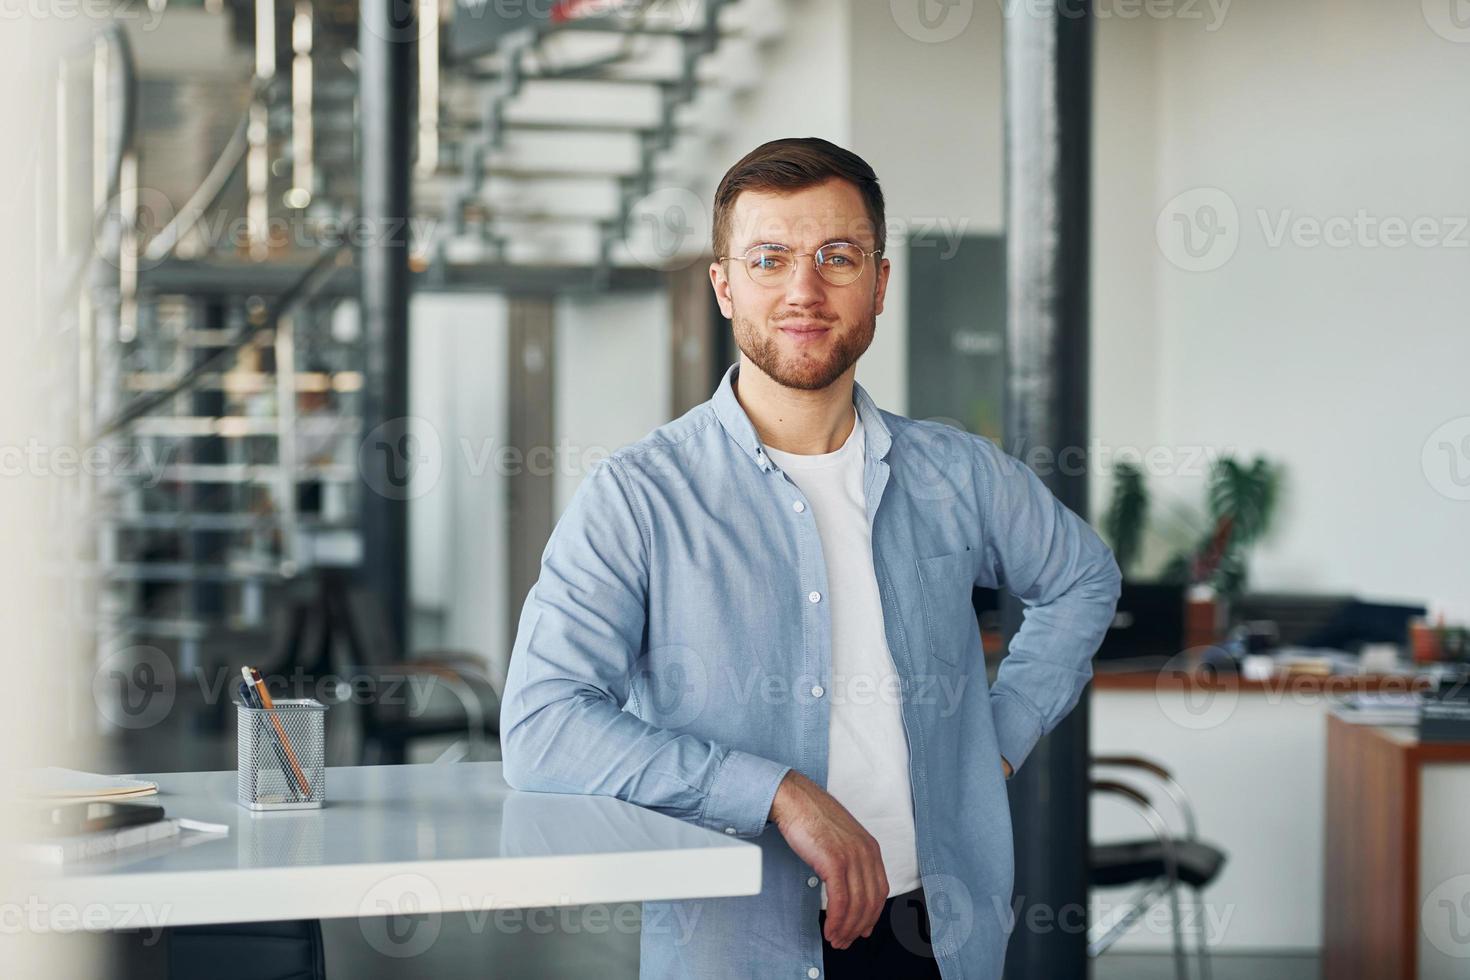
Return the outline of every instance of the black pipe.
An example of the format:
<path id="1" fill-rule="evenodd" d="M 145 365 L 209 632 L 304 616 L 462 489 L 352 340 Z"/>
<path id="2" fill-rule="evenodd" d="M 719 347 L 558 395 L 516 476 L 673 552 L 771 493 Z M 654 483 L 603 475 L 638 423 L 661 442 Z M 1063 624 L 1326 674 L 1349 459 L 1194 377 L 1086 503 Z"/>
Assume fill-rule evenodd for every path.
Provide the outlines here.
<path id="1" fill-rule="evenodd" d="M 414 144 L 415 56 L 414 5 L 390 0 L 362 0 L 359 11 L 360 158 L 361 226 L 368 232 L 360 251 L 360 311 L 364 349 L 363 432 L 390 447 L 405 446 L 408 410 L 408 312 L 410 281 L 407 221 L 410 211 L 410 153 Z M 358 455 L 362 473 L 363 583 L 383 608 L 390 627 L 392 648 L 405 656 L 408 652 L 408 526 L 407 493 L 401 492 L 403 467 L 413 465 L 412 459 L 391 459 L 389 453 L 363 452 Z"/>
<path id="2" fill-rule="evenodd" d="M 1006 449 L 1024 459 L 1038 446 L 1053 451 L 1088 446 L 1090 104 L 1092 75 L 1092 15 L 1086 0 L 1056 0 L 1007 7 L 1005 30 L 1006 210 L 1008 281 L 1007 363 L 1004 424 Z M 1007 954 L 1006 978 L 1086 978 L 1087 904 L 1089 689 L 1069 716 L 1041 741 L 1008 785 L 1015 842 L 1017 915 Z M 1081 515 L 1087 513 L 1087 475 L 1050 465 L 1041 479 L 1063 504 Z M 1007 594 L 1002 605 L 1005 634 L 1012 637 L 1021 624 L 1021 603 Z M 1027 916 L 1038 905 L 1047 915 Z"/>

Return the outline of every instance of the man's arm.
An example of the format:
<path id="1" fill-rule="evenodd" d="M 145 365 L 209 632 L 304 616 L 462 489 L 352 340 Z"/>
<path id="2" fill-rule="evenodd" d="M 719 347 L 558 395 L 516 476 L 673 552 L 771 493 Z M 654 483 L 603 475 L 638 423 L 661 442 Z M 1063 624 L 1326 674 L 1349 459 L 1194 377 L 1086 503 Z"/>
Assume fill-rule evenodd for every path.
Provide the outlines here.
<path id="1" fill-rule="evenodd" d="M 990 529 L 990 548 L 976 581 L 977 586 L 1008 589 L 1025 603 L 1024 621 L 1011 643 L 989 694 L 1006 777 L 1023 763 L 1037 741 L 1071 711 L 1092 675 L 1091 660 L 1112 620 L 1121 586 L 1121 574 L 1109 549 L 1086 522 L 1062 505 L 1027 466 L 989 446 L 982 464 L 989 485 L 981 500 L 983 525 Z"/>
<path id="2" fill-rule="evenodd" d="M 710 828 L 749 838 L 764 831 L 777 789 L 790 766 L 655 726 L 623 710 L 641 650 L 646 617 L 648 580 L 646 522 L 640 520 L 615 458 L 601 462 L 587 476 L 553 532 L 543 556 L 540 576 L 523 606 L 508 674 L 501 713 L 503 769 L 507 782 L 516 789 L 612 796 Z"/>

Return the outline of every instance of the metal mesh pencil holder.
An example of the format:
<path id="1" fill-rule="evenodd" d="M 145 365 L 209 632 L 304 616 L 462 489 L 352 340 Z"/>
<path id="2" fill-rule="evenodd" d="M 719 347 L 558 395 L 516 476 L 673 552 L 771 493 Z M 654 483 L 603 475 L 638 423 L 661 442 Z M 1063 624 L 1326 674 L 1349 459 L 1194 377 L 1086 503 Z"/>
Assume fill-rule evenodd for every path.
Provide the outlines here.
<path id="1" fill-rule="evenodd" d="M 314 699 L 283 700 L 276 700 L 272 709 L 252 708 L 237 702 L 237 799 L 240 805 L 255 811 L 295 810 L 321 808 L 325 797 L 325 715 L 327 707 Z"/>

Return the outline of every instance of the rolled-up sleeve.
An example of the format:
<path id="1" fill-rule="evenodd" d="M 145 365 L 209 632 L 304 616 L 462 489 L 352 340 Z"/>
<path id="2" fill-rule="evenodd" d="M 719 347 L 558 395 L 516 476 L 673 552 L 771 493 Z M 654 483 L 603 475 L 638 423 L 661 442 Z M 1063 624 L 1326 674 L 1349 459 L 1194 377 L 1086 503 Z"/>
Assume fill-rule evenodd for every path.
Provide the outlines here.
<path id="1" fill-rule="evenodd" d="M 723 832 L 750 838 L 765 830 L 772 799 L 790 766 L 651 724 L 624 709 L 639 662 L 647 618 L 649 578 L 648 527 L 637 508 L 620 461 L 615 456 L 598 464 L 586 477 L 555 528 L 543 555 L 540 574 L 522 609 L 508 673 L 501 716 L 503 772 L 514 789 L 611 796 Z"/>
<path id="2" fill-rule="evenodd" d="M 1121 587 L 1121 574 L 1110 550 L 1088 524 L 1061 503 L 1028 467 L 988 443 L 982 454 L 982 519 L 988 531 L 989 549 L 975 584 L 1008 590 L 1024 603 L 1023 623 L 1011 641 L 989 696 L 1001 756 L 1017 771 L 1040 738 L 1055 727 L 1075 706 L 1092 675 L 1091 661 L 1113 619 Z"/>

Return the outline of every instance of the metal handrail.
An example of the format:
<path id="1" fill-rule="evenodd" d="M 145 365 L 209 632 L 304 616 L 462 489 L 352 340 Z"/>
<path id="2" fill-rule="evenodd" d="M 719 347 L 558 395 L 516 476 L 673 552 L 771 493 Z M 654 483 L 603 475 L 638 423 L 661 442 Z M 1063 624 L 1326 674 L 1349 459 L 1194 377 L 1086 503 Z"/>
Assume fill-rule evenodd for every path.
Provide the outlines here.
<path id="1" fill-rule="evenodd" d="M 275 81 L 254 76 L 251 80 L 251 95 L 231 136 L 207 175 L 185 204 L 165 227 L 157 233 L 144 250 L 143 258 L 151 263 L 160 262 L 172 255 L 185 235 L 193 228 L 207 211 L 214 206 L 243 161 L 248 149 L 248 131 L 252 109 L 258 101 L 267 100 Z"/>
<path id="2" fill-rule="evenodd" d="M 89 227 L 92 238 L 95 242 L 108 219 L 111 203 L 119 193 L 127 155 L 135 140 L 138 96 L 138 74 L 131 44 L 124 29 L 114 23 L 81 43 L 68 54 L 72 57 L 81 52 L 94 50 L 99 42 L 109 43 L 117 53 L 122 81 L 121 104 L 116 153 L 107 165 L 108 177 L 103 198 L 91 215 Z M 94 250 L 88 249 L 81 253 L 63 278 L 65 284 L 55 295 L 57 308 L 67 306 L 82 286 L 95 257 Z"/>
<path id="3" fill-rule="evenodd" d="M 326 249 L 291 287 L 281 294 L 262 316 L 243 328 L 227 343 L 193 366 L 167 387 L 140 397 L 116 413 L 113 418 L 98 427 L 89 439 L 89 444 L 94 444 L 119 431 L 164 403 L 189 389 L 263 331 L 275 328 L 280 320 L 303 302 L 312 298 L 325 287 L 340 269 L 348 264 L 352 254 L 349 243 L 343 242 Z"/>

